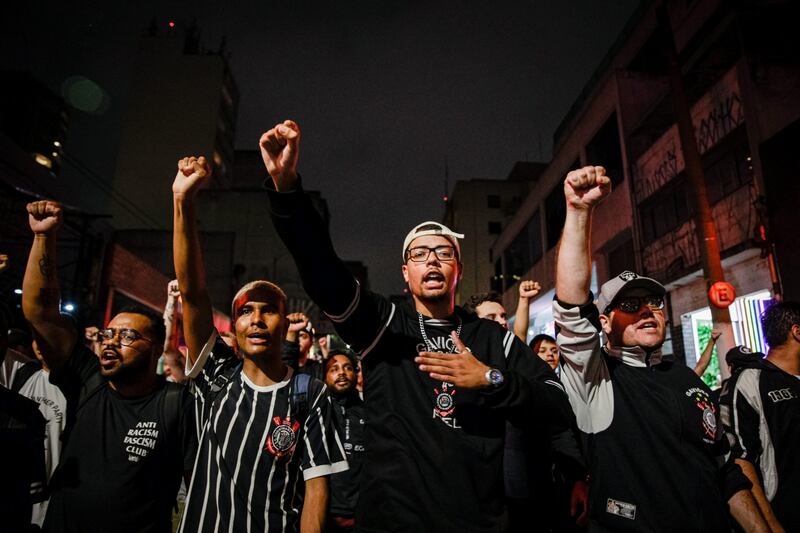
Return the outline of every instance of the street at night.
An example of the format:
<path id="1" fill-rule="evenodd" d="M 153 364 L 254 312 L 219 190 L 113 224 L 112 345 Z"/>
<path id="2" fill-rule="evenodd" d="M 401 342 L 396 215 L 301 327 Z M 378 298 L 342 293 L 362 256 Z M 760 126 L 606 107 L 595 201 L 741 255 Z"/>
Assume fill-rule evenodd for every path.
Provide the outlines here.
<path id="1" fill-rule="evenodd" d="M 61 532 L 290 531 L 368 532 L 793 531 L 799 528 L 800 460 L 794 451 L 800 443 L 800 257 L 793 234 L 800 195 L 800 47 L 792 36 L 800 7 L 789 1 L 661 0 L 543 2 L 213 2 L 102 5 L 36 2 L 11 7 L 3 18 L 0 113 L 0 452 L 8 457 L 0 495 L 0 530 Z"/>

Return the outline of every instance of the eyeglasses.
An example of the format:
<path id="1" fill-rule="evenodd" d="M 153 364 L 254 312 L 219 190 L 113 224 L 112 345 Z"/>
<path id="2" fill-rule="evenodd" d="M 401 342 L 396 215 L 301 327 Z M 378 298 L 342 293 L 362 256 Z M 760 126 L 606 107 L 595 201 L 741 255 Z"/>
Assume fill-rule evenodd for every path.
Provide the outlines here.
<path id="1" fill-rule="evenodd" d="M 129 346 L 137 340 L 141 339 L 149 342 L 153 342 L 152 340 L 145 337 L 135 330 L 127 328 L 109 328 L 98 331 L 97 335 L 98 341 L 111 341 L 119 335 L 120 344 L 123 346 Z"/>
<path id="2" fill-rule="evenodd" d="M 652 309 L 664 309 L 664 298 L 660 296 L 644 296 L 640 297 L 632 296 L 627 297 L 622 297 L 618 299 L 606 309 L 606 315 L 612 309 L 617 308 L 626 313 L 632 313 L 637 311 L 644 305 L 646 305 Z"/>
<path id="3" fill-rule="evenodd" d="M 407 260 L 410 260 L 414 262 L 424 262 L 428 260 L 431 252 L 433 252 L 438 260 L 446 262 L 453 261 L 456 256 L 455 248 L 451 246 L 439 246 L 435 248 L 421 247 L 410 248 L 406 254 Z"/>

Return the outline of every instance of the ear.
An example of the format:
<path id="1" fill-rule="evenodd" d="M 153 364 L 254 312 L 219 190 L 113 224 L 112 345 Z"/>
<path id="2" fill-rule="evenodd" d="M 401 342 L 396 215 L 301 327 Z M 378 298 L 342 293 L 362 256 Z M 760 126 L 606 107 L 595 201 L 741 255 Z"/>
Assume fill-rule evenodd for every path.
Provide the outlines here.
<path id="1" fill-rule="evenodd" d="M 457 263 L 458 267 L 458 274 L 457 278 L 459 282 L 460 281 L 462 277 L 464 269 L 463 270 L 463 265 L 460 261 Z"/>
<path id="2" fill-rule="evenodd" d="M 790 334 L 793 338 L 795 342 L 800 343 L 800 324 L 793 324 L 790 330 Z"/>
<path id="3" fill-rule="evenodd" d="M 402 268 L 402 272 L 405 283 L 409 283 L 408 269 L 407 265 L 403 263 Z"/>
<path id="4" fill-rule="evenodd" d="M 603 331 L 608 337 L 611 331 L 611 317 L 600 313 L 599 318 Z"/>

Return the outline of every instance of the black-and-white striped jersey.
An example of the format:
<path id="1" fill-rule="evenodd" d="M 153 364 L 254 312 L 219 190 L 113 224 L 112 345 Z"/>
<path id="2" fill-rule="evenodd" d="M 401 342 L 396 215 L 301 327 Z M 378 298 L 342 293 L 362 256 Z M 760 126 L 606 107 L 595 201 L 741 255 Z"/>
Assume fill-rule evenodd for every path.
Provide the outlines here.
<path id="1" fill-rule="evenodd" d="M 238 369 L 221 390 L 214 392 L 212 385 L 217 377 L 229 370 L 235 355 L 214 333 L 192 368 L 186 369 L 197 401 L 200 445 L 180 529 L 186 533 L 199 531 L 230 532 L 289 532 L 298 530 L 305 481 L 348 469 L 345 454 L 333 421 L 331 404 L 324 384 L 313 379 L 308 382 L 306 403 L 298 402 L 295 388 L 299 382 L 291 379 L 293 372 L 290 368 L 284 381 L 270 386 L 256 386 Z"/>

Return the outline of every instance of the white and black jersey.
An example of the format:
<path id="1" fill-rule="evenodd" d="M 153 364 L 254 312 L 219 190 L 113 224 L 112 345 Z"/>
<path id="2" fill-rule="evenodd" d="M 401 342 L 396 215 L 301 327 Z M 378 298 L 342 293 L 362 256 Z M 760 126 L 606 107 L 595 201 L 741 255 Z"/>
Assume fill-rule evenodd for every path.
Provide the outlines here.
<path id="1" fill-rule="evenodd" d="M 305 481 L 348 469 L 344 451 L 332 419 L 331 404 L 324 384 L 316 380 L 304 380 L 306 390 L 301 390 L 303 381 L 294 378 L 290 367 L 284 380 L 271 386 L 258 386 L 252 383 L 243 372 L 232 351 L 215 333 L 204 348 L 193 367 L 187 369 L 199 409 L 200 447 L 187 497 L 180 531 L 285 532 L 298 531 Z M 220 381 L 220 376 L 231 377 Z"/>
<path id="2" fill-rule="evenodd" d="M 763 358 L 761 353 L 744 354 L 740 349 L 738 355 L 728 360 L 734 369 L 732 378 L 727 382 L 721 401 L 722 420 L 727 432 L 733 436 L 733 456 L 752 462 L 758 470 L 765 495 L 780 523 L 788 530 L 800 527 L 800 452 L 800 380 Z"/>

